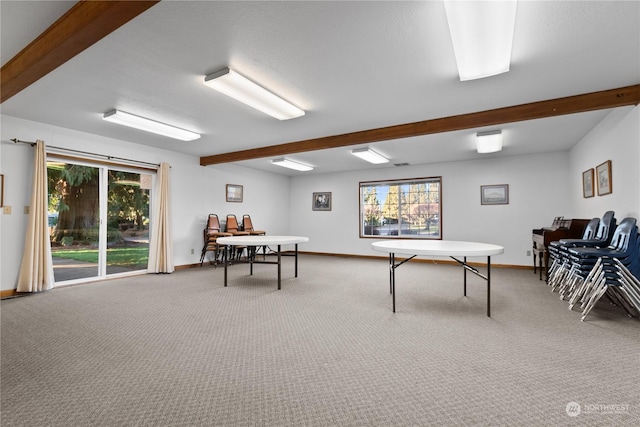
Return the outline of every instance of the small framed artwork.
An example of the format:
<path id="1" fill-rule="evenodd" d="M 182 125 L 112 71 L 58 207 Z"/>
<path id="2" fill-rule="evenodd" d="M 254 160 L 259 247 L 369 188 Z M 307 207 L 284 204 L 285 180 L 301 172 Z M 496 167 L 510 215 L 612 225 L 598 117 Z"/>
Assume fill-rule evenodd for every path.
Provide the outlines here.
<path id="1" fill-rule="evenodd" d="M 582 173 L 583 193 L 583 198 L 589 198 L 594 196 L 594 169 L 592 168 Z"/>
<path id="2" fill-rule="evenodd" d="M 500 185 L 485 185 L 481 186 L 481 205 L 494 205 L 509 204 L 509 188 L 508 184 L 502 184 Z"/>
<path id="3" fill-rule="evenodd" d="M 312 209 L 315 211 L 331 211 L 332 199 L 331 201 L 332 196 L 332 192 L 314 192 L 312 202 Z"/>
<path id="4" fill-rule="evenodd" d="M 612 165 L 610 159 L 601 164 L 596 167 L 596 176 L 598 188 L 598 195 L 600 196 L 612 193 Z"/>
<path id="5" fill-rule="evenodd" d="M 243 202 L 243 186 L 239 185 L 227 184 L 226 187 L 226 202 Z"/>
<path id="6" fill-rule="evenodd" d="M 4 174 L 0 174 L 0 207 L 3 207 L 4 205 Z"/>

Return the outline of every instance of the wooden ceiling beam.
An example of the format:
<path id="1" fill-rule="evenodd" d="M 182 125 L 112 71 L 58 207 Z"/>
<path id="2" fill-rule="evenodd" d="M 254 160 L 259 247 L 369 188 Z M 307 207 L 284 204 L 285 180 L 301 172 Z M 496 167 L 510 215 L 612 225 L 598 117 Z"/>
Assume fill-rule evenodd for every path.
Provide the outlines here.
<path id="1" fill-rule="evenodd" d="M 199 162 L 202 166 L 292 154 L 390 140 L 461 130 L 557 116 L 640 104 L 640 84 L 626 87 L 530 103 L 484 111 L 367 130 L 288 143 L 201 157 Z"/>
<path id="2" fill-rule="evenodd" d="M 159 2 L 159 0 L 151 1 L 81 1 L 77 3 L 66 13 L 1 68 L 0 73 L 0 103 L 7 100 L 115 30 Z"/>

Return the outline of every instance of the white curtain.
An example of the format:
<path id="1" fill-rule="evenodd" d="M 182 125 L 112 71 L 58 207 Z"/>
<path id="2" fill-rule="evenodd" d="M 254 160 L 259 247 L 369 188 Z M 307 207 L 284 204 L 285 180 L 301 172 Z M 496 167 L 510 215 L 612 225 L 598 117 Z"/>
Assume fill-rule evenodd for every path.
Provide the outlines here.
<path id="1" fill-rule="evenodd" d="M 23 256 L 18 281 L 17 292 L 38 292 L 50 289 L 54 286 L 54 280 L 49 231 L 48 226 L 48 197 L 47 172 L 45 143 L 39 139 L 36 143 L 34 163 L 33 184 Z"/>
<path id="2" fill-rule="evenodd" d="M 173 256 L 173 247 L 171 226 L 170 203 L 169 176 L 170 167 L 168 163 L 162 163 L 157 173 L 155 189 L 153 195 L 152 218 L 153 222 L 150 242 L 148 268 L 149 272 L 158 273 L 170 273 L 174 271 Z"/>

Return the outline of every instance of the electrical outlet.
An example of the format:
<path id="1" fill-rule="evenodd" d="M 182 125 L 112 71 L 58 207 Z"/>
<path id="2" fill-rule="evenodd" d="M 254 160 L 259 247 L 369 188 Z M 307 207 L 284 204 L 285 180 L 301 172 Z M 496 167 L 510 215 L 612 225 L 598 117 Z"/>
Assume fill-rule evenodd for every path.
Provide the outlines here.
<path id="1" fill-rule="evenodd" d="M 194 248 L 191 249 L 191 254 L 194 254 Z"/>
<path id="2" fill-rule="evenodd" d="M 11 206 L 4 206 L 3 209 L 3 213 L 9 215 L 7 214 L 11 214 Z"/>
<path id="3" fill-rule="evenodd" d="M 29 211 L 30 207 L 28 206 L 24 206 L 24 214 L 28 215 L 29 213 Z"/>
<path id="4" fill-rule="evenodd" d="M 527 250 L 526 253 L 527 256 L 531 256 L 531 251 L 529 250 Z"/>

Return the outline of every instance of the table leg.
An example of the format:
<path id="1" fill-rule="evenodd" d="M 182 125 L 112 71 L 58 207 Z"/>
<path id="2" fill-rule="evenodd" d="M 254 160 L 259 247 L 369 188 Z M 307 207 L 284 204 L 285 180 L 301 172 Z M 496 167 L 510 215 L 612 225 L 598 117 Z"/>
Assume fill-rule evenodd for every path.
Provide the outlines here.
<path id="1" fill-rule="evenodd" d="M 223 253 L 224 273 L 224 287 L 227 287 L 227 267 L 228 262 L 227 255 L 227 246 L 223 246 Z"/>
<path id="2" fill-rule="evenodd" d="M 487 258 L 487 316 L 490 317 L 490 278 L 491 262 L 491 258 L 489 255 Z"/>
<path id="3" fill-rule="evenodd" d="M 278 245 L 277 248 L 277 259 L 278 279 L 278 290 L 282 289 L 281 288 L 281 245 Z"/>
<path id="4" fill-rule="evenodd" d="M 392 253 L 390 254 L 391 260 L 390 268 L 391 270 L 391 286 L 392 300 L 393 310 L 394 314 L 396 312 L 395 295 L 395 255 L 396 254 Z"/>
<path id="5" fill-rule="evenodd" d="M 298 244 L 295 244 L 295 277 L 298 277 Z"/>
<path id="6" fill-rule="evenodd" d="M 249 247 L 251 246 L 247 247 L 247 256 L 249 257 L 250 269 L 250 275 L 253 275 L 253 263 L 255 252 L 255 247 Z"/>
<path id="7" fill-rule="evenodd" d="M 467 269 L 465 268 L 463 268 L 464 274 L 464 296 L 467 296 Z M 467 263 L 467 258 L 466 256 L 463 258 L 465 266 Z"/>

